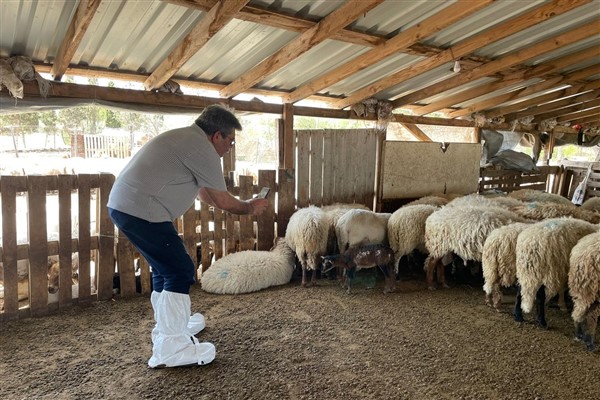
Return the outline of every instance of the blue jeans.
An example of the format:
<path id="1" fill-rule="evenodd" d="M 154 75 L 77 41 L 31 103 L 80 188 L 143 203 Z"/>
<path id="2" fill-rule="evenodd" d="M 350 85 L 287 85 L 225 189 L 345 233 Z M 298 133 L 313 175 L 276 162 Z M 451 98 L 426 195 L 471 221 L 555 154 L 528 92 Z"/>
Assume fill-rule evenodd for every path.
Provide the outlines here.
<path id="1" fill-rule="evenodd" d="M 156 223 L 147 221 L 108 207 L 110 217 L 119 230 L 124 233 L 131 242 L 146 259 L 152 268 L 152 276 L 153 290 L 159 292 L 164 290 L 189 295 L 190 287 L 195 281 L 195 266 L 172 222 L 162 222 Z"/>

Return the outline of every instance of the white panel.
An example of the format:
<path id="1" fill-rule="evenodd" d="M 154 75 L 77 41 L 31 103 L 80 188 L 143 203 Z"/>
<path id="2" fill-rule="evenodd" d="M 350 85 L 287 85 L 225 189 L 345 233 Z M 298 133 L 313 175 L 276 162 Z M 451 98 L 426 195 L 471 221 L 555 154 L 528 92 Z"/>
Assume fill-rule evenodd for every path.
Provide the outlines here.
<path id="1" fill-rule="evenodd" d="M 481 145 L 470 143 L 446 143 L 444 152 L 441 143 L 386 141 L 384 145 L 384 155 L 382 171 L 382 200 L 416 198 L 436 193 L 459 194 L 465 194 L 477 192 L 478 186 Z"/>

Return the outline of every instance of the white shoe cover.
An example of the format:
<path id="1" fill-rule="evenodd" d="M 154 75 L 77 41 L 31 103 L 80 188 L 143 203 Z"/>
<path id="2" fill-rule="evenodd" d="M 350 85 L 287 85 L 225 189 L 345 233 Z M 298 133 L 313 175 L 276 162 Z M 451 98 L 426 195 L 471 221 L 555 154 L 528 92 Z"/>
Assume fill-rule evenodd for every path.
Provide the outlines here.
<path id="1" fill-rule="evenodd" d="M 171 367 L 193 365 L 206 365 L 213 361 L 216 354 L 216 350 L 213 344 L 206 342 L 200 344 L 195 337 L 191 335 L 187 325 L 189 321 L 191 305 L 189 295 L 164 291 L 158 297 L 155 305 L 156 327 L 153 331 L 153 354 L 148 363 L 150 368 Z"/>
<path id="2" fill-rule="evenodd" d="M 197 334 L 205 328 L 205 319 L 203 315 L 199 313 L 194 313 L 189 319 L 187 326 L 188 329 L 192 335 L 196 335 Z"/>
<path id="3" fill-rule="evenodd" d="M 191 334 L 191 335 L 195 335 L 202 331 L 206 327 L 204 315 L 196 313 L 190 316 L 187 327 Z M 158 300 L 162 292 L 152 291 L 151 296 L 151 302 L 154 312 L 154 316 L 155 322 L 157 319 L 156 312 L 156 308 Z M 152 343 L 154 343 L 156 335 L 158 334 L 158 329 L 156 324 L 151 333 Z"/>

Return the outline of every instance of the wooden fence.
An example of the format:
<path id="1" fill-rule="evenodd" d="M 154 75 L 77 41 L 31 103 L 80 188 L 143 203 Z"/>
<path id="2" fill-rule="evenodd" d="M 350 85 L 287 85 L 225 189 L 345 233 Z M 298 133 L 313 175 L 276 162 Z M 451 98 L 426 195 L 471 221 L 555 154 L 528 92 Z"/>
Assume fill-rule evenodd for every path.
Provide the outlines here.
<path id="1" fill-rule="evenodd" d="M 553 193 L 561 193 L 563 187 L 566 183 L 564 179 L 563 168 L 556 166 L 541 166 L 537 172 L 523 172 L 511 170 L 497 169 L 493 167 L 481 168 L 480 173 L 479 192 L 483 192 L 487 190 L 498 189 L 506 193 L 521 189 L 529 189 L 545 191 Z"/>
<path id="2" fill-rule="evenodd" d="M 83 137 L 84 158 L 128 158 L 131 154 L 131 142 L 129 136 L 101 135 L 89 135 L 85 134 Z"/>
<path id="3" fill-rule="evenodd" d="M 3 269 L 4 298 L 0 300 L 0 321 L 42 315 L 78 303 L 109 299 L 114 296 L 113 281 L 116 272 L 119 276 L 120 290 L 119 295 L 124 297 L 136 295 L 136 278 L 142 294 L 151 293 L 149 266 L 141 258 L 136 277 L 135 252 L 130 242 L 116 230 L 108 215 L 106 206 L 109 193 L 115 178 L 110 173 L 49 176 L 0 176 L 0 198 L 2 205 L 2 239 L 0 253 Z M 240 176 L 237 187 L 233 182 L 233 174 L 227 179 L 228 191 L 242 199 L 249 199 L 264 186 L 271 188 L 269 209 L 258 217 L 232 215 L 199 202 L 174 222 L 192 258 L 204 270 L 209 267 L 212 261 L 232 252 L 252 249 L 269 250 L 276 236 L 284 236 L 287 223 L 296 206 L 294 170 L 259 170 L 258 182 L 254 184 L 252 176 Z M 46 197 L 57 194 L 59 199 L 58 213 L 59 227 L 58 240 L 49 241 L 46 210 Z M 28 238 L 27 243 L 17 243 L 17 198 L 27 196 Z M 54 303 L 48 292 L 48 258 L 58 258 L 60 262 L 59 290 Z M 28 282 L 27 299 L 19 301 L 19 277 L 17 263 L 24 260 L 28 263 Z M 78 256 L 78 295 L 72 288 L 72 255 Z M 77 204 L 76 223 L 74 223 L 71 198 L 76 192 Z M 78 226 L 77 232 L 72 232 L 72 225 Z"/>

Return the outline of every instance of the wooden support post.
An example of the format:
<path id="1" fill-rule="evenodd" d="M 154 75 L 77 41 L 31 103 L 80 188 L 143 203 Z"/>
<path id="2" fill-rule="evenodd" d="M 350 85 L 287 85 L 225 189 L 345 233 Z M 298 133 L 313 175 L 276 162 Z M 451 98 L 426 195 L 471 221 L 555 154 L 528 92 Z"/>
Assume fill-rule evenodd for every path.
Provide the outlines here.
<path id="1" fill-rule="evenodd" d="M 293 106 L 290 102 L 283 105 L 284 139 L 284 167 L 287 169 L 294 169 L 294 158 L 293 115 Z"/>
<path id="2" fill-rule="evenodd" d="M 115 245 L 114 225 L 108 214 L 107 204 L 110 191 L 115 179 L 114 175 L 110 174 L 101 174 L 100 179 L 98 200 L 99 218 L 100 227 L 99 236 L 98 283 L 98 300 L 106 300 L 112 298 L 113 292 L 113 279 L 115 267 L 115 252 L 114 243 Z"/>
<path id="3" fill-rule="evenodd" d="M 269 201 L 269 205 L 265 211 L 257 217 L 257 250 L 269 250 L 274 244 L 274 233 L 275 212 L 274 208 L 276 188 L 275 175 L 275 170 L 259 170 L 258 188 L 269 187 L 270 191 L 267 197 Z"/>

